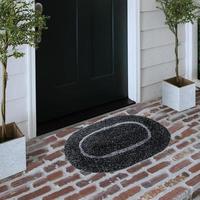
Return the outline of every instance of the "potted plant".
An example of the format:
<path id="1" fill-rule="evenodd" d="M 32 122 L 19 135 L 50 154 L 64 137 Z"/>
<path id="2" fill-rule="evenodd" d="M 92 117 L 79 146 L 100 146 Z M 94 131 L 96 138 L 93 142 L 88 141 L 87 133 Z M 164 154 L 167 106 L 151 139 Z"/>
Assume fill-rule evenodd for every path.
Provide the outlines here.
<path id="1" fill-rule="evenodd" d="M 2 93 L 1 110 L 2 124 L 0 128 L 0 179 L 7 177 L 22 171 L 26 169 L 26 153 L 25 138 L 15 123 L 6 124 L 6 90 L 8 78 L 7 67 L 8 69 L 8 60 L 12 57 L 16 58 L 16 59 L 24 56 L 24 53 L 17 49 L 22 45 L 29 45 L 35 47 L 40 38 L 42 30 L 46 28 L 46 18 L 40 10 L 35 10 L 34 2 L 28 2 L 25 0 L 1 0 L 0 3 L 0 59 L 2 71 L 1 80 L 2 78 Z"/>
<path id="2" fill-rule="evenodd" d="M 196 2 L 197 1 L 191 0 L 156 0 L 159 4 L 159 8 L 164 12 L 166 19 L 166 23 L 174 36 L 175 42 L 175 51 L 176 65 L 175 69 L 176 77 L 171 78 L 167 80 L 163 81 L 162 88 L 162 104 L 172 108 L 178 111 L 182 111 L 190 108 L 195 106 L 196 100 L 195 83 L 180 76 L 179 71 L 179 36 L 178 32 L 180 24 L 183 24 L 191 22 L 192 24 L 199 16 L 199 7 Z"/>

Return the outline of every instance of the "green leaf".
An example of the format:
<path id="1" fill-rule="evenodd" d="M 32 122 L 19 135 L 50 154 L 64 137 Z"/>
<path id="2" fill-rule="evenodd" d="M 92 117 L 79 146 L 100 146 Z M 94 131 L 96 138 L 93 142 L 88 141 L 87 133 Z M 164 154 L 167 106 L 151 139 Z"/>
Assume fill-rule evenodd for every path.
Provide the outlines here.
<path id="1" fill-rule="evenodd" d="M 46 23 L 48 18 L 40 12 L 34 10 L 35 2 L 28 2 L 25 0 L 1 0 L 0 3 L 0 61 L 3 62 L 7 61 L 7 59 L 11 57 L 18 58 L 22 57 L 24 54 L 16 50 L 17 47 L 23 45 L 38 46 L 39 38 L 41 38 L 42 32 L 47 29 Z M 8 51 L 9 46 L 12 48 L 12 52 Z"/>

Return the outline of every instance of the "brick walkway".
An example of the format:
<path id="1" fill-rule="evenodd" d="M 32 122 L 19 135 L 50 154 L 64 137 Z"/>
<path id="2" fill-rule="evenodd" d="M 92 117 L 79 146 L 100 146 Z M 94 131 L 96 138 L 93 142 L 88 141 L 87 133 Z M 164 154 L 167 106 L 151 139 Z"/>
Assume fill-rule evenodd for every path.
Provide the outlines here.
<path id="1" fill-rule="evenodd" d="M 36 138 L 29 141 L 27 146 L 28 150 L 28 167 L 27 171 L 6 180 L 0 181 L 0 200 L 5 199 L 17 199 L 21 200 L 38 199 L 48 200 L 53 199 L 78 200 L 78 199 L 91 200 L 111 199 L 116 200 L 132 199 L 133 200 L 177 200 L 200 199 L 200 92 L 197 93 L 197 107 L 181 113 L 178 113 L 166 107 L 160 105 L 160 100 L 150 102 L 147 104 L 139 104 L 83 122 L 56 132 L 43 138 Z M 92 174 L 77 170 L 66 161 L 63 151 L 63 146 L 66 139 L 75 131 L 83 127 L 105 118 L 117 115 L 128 115 L 131 114 L 136 114 L 149 117 L 159 122 L 168 128 L 172 135 L 171 143 L 167 149 L 151 158 L 128 168 L 114 173 L 104 173 Z"/>

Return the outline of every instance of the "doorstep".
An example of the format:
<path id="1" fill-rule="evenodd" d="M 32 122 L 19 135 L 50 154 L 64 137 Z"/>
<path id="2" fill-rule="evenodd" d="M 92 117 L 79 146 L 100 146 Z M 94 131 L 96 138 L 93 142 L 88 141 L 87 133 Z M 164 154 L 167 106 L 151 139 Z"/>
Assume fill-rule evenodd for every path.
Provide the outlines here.
<path id="1" fill-rule="evenodd" d="M 50 134 L 30 140 L 27 144 L 28 156 L 27 154 L 28 168 L 26 172 L 17 174 L 18 175 L 0 181 L 0 200 L 7 199 L 16 199 L 20 200 L 37 199 L 42 199 L 46 200 L 55 199 L 75 200 L 81 199 L 92 200 L 105 199 L 122 200 L 126 199 L 143 200 L 170 200 L 174 199 L 181 200 L 187 200 L 193 197 L 193 199 L 200 199 L 200 91 L 197 92 L 197 107 L 179 113 L 171 109 L 161 105 L 159 100 L 154 101 L 143 104 L 137 104 L 73 125 L 54 132 Z M 171 133 L 172 139 L 168 148 L 162 152 L 142 162 L 122 170 L 112 173 L 88 173 L 75 169 L 65 158 L 63 148 L 64 143 L 67 138 L 76 131 L 91 124 L 102 119 L 118 115 L 129 115 L 135 114 L 151 118 L 163 124 Z"/>

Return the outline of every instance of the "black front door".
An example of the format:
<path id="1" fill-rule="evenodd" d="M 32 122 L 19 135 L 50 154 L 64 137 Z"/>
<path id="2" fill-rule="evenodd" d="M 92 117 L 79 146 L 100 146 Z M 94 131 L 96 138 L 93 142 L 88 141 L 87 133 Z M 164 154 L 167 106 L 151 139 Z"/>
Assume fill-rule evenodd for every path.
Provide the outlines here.
<path id="1" fill-rule="evenodd" d="M 63 1 L 41 0 L 37 0 L 44 5 L 44 13 L 50 17 L 48 24 L 48 30 L 44 32 L 40 47 L 37 51 L 37 119 L 39 123 L 59 118 L 70 114 L 79 111 L 116 100 L 128 97 L 127 86 L 127 0 L 67 0 Z"/>

